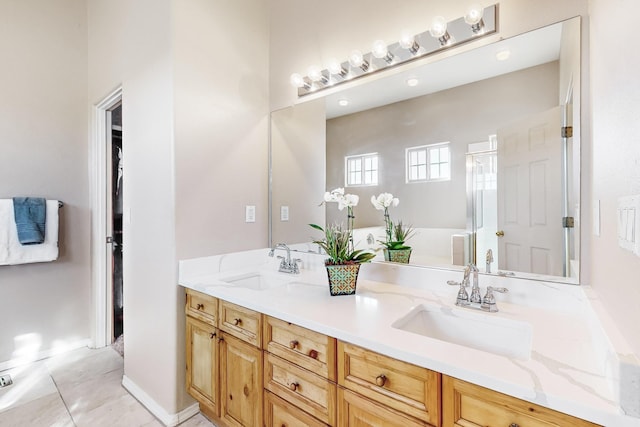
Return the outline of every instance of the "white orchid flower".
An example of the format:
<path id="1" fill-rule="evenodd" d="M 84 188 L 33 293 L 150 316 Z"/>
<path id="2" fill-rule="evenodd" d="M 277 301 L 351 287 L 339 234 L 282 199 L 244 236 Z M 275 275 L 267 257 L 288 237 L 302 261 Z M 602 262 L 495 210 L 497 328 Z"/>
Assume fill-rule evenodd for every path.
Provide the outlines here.
<path id="1" fill-rule="evenodd" d="M 329 192 L 325 192 L 324 199 L 325 202 L 340 202 L 341 199 L 344 198 L 344 188 L 337 188 Z"/>
<path id="2" fill-rule="evenodd" d="M 342 210 L 346 207 L 356 207 L 359 201 L 359 196 L 351 194 L 346 194 L 339 200 L 338 201 L 338 210 Z"/>
<path id="3" fill-rule="evenodd" d="M 384 210 L 391 206 L 397 207 L 399 203 L 399 199 L 393 197 L 392 193 L 381 193 L 378 197 L 372 196 L 371 198 L 371 202 L 375 208 L 375 209 L 380 210 Z"/>

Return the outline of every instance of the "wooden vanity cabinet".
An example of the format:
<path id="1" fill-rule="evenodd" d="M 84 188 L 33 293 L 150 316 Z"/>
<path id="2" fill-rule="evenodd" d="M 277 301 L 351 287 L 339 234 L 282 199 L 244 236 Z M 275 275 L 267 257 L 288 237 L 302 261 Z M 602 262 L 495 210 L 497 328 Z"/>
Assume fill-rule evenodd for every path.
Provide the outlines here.
<path id="1" fill-rule="evenodd" d="M 596 424 L 500 393 L 458 379 L 443 375 L 443 427 L 473 427 L 496 426 L 525 427 L 599 427 Z"/>
<path id="2" fill-rule="evenodd" d="M 219 387 L 218 383 L 219 373 L 219 360 L 218 339 L 219 331 L 213 326 L 187 315 L 186 320 L 186 385 L 188 393 L 199 402 L 201 411 L 210 417 L 218 417 L 220 409 L 219 402 Z"/>
<path id="3" fill-rule="evenodd" d="M 247 343 L 223 331 L 220 343 L 220 384 L 221 418 L 228 426 L 262 426 L 263 372 L 262 350 Z"/>
<path id="4" fill-rule="evenodd" d="M 338 384 L 343 387 L 380 404 L 389 411 L 378 411 L 381 417 L 388 413 L 398 412 L 415 418 L 412 425 L 421 425 L 440 426 L 440 407 L 441 375 L 436 372 L 388 357 L 366 349 L 347 343 L 338 341 Z M 352 412 L 364 402 L 349 394 L 342 391 L 341 395 L 351 398 L 346 402 L 340 402 L 339 407 L 343 410 L 348 409 Z M 351 419 L 357 419 L 350 415 L 346 418 L 343 412 L 340 417 L 341 422 Z M 343 425 L 362 425 L 359 423 Z"/>

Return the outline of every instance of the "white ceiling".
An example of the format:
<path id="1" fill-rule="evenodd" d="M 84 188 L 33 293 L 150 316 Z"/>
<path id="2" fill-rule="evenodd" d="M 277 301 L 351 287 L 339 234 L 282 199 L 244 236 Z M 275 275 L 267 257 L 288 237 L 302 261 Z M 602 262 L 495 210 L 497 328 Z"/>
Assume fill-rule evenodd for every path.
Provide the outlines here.
<path id="1" fill-rule="evenodd" d="M 503 40 L 418 67 L 332 93 L 325 98 L 327 118 L 333 118 L 440 91 L 553 61 L 559 59 L 562 28 L 562 22 L 508 39 Z M 510 58 L 502 62 L 496 59 L 496 53 L 506 49 L 510 51 Z M 409 87 L 406 83 L 407 79 L 416 77 L 420 81 L 416 87 Z M 350 103 L 346 106 L 340 106 L 337 101 L 345 99 Z"/>

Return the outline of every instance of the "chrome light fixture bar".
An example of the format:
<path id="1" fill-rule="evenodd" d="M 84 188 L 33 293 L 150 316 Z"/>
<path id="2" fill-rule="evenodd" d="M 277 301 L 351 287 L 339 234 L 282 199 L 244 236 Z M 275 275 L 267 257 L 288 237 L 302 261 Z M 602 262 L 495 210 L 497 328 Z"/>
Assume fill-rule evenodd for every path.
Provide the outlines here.
<path id="1" fill-rule="evenodd" d="M 439 21 L 430 25 L 433 27 L 437 24 L 439 28 L 432 28 L 412 37 L 406 34 L 402 35 L 400 41 L 386 46 L 379 40 L 375 42 L 372 51 L 364 54 L 357 50 L 352 52 L 348 60 L 341 62 L 333 59 L 326 69 L 320 70 L 318 66 L 309 71 L 309 75 L 303 76 L 294 73 L 291 78 L 292 85 L 298 88 L 298 98 L 313 93 L 378 72 L 458 46 L 498 32 L 498 4 L 483 8 L 477 5 L 472 5 L 464 16 L 450 22 Z"/>

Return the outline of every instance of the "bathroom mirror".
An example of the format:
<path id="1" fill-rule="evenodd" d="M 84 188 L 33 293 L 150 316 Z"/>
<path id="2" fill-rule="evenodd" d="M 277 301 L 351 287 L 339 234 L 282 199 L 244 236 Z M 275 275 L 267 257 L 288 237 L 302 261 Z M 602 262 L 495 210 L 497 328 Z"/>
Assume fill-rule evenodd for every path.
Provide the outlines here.
<path id="1" fill-rule="evenodd" d="M 338 187 L 361 198 L 355 210 L 355 241 L 361 247 L 381 247 L 374 241 L 384 238 L 382 211 L 375 210 L 369 198 L 387 191 L 400 199 L 399 206 L 390 208 L 391 219 L 412 225 L 417 233 L 407 244 L 413 248 L 410 264 L 459 269 L 472 260 L 483 271 L 578 284 L 580 248 L 579 196 L 580 192 L 580 17 L 575 18 L 473 49 L 330 94 L 272 113 L 271 154 L 271 241 L 295 244 L 301 250 L 316 250 L 310 243 L 315 234 L 307 224 L 344 222 L 347 214 L 334 204 L 319 206 L 325 191 Z M 377 185 L 346 185 L 346 160 L 369 154 L 377 156 Z M 423 150 L 436 178 L 413 182 L 407 172 L 408 155 Z M 487 267 L 485 254 L 491 249 L 494 261 Z"/>

